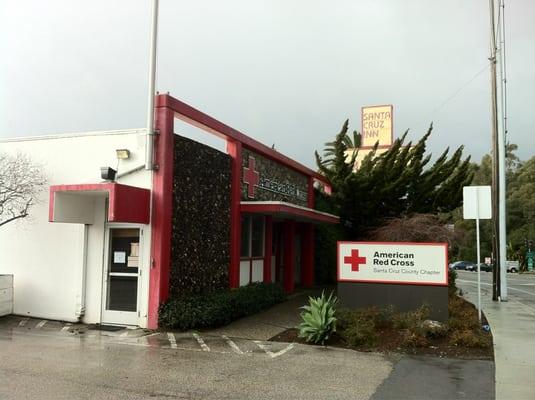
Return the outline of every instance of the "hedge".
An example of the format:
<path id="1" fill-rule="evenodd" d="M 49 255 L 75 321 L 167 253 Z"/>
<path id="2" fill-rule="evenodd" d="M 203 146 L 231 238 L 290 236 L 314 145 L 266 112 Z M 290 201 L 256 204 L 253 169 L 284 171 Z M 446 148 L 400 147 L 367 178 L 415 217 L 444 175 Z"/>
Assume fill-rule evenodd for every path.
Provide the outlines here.
<path id="1" fill-rule="evenodd" d="M 284 300 L 285 295 L 280 285 L 274 284 L 256 283 L 234 289 L 220 290 L 205 294 L 194 294 L 170 299 L 161 305 L 159 311 L 159 323 L 160 327 L 184 330 L 196 328 L 205 328 L 221 326 L 227 324 L 236 319 L 256 313 Z"/>

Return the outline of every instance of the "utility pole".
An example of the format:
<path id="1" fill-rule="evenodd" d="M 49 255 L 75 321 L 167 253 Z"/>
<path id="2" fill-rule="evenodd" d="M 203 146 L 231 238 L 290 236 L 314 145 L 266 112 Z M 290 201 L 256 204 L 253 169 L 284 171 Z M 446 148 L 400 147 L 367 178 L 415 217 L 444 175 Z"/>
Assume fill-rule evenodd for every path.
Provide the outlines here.
<path id="1" fill-rule="evenodd" d="M 503 42 L 504 38 L 503 17 L 503 0 L 499 0 L 499 9 L 498 29 L 496 29 L 495 16 L 495 0 L 489 0 L 490 16 L 490 47 L 491 97 L 492 117 L 491 121 L 492 131 L 492 199 L 493 229 L 493 255 L 495 267 L 493 271 L 493 300 L 507 301 L 506 253 L 505 190 L 505 133 L 506 121 L 504 117 L 505 102 L 504 77 Z M 496 42 L 499 38 L 499 46 Z M 496 83 L 499 77 L 500 83 Z M 495 32 L 498 31 L 498 38 Z"/>
<path id="2" fill-rule="evenodd" d="M 156 56 L 158 23 L 158 0 L 152 0 L 151 9 L 151 25 L 149 49 L 149 71 L 147 115 L 147 129 L 145 151 L 145 170 L 154 170 L 153 154 L 154 142 L 154 108 L 155 88 L 156 66 Z"/>
<path id="3" fill-rule="evenodd" d="M 499 13 L 498 26 L 497 61 L 498 59 L 497 70 L 499 81 L 497 87 L 498 103 L 498 143 L 499 177 L 499 219 L 500 273 L 500 301 L 508 301 L 507 278 L 507 250 L 506 227 L 506 167 L 505 163 L 506 155 L 506 131 L 505 88 L 506 83 L 505 78 L 505 29 L 504 0 L 498 0 Z"/>

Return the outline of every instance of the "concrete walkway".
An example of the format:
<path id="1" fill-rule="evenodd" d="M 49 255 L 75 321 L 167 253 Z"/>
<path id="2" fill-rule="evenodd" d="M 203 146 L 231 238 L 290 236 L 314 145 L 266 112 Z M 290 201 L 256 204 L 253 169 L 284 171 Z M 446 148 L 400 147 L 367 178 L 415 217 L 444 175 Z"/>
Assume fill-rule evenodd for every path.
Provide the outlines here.
<path id="1" fill-rule="evenodd" d="M 509 301 L 500 303 L 492 301 L 492 294 L 490 288 L 483 288 L 482 293 L 482 309 L 486 316 L 492 330 L 494 341 L 496 379 L 496 400 L 531 400 L 535 398 L 535 307 L 516 300 L 512 295 Z M 477 291 L 475 285 L 459 282 L 458 287 L 462 288 L 465 299 L 477 305 Z"/>
<path id="2" fill-rule="evenodd" d="M 316 296 L 322 294 L 320 289 L 299 292 L 293 295 L 286 301 L 267 310 L 254 315 L 237 320 L 224 327 L 208 330 L 209 334 L 222 335 L 226 335 L 230 337 L 235 337 L 254 340 L 268 340 L 290 328 L 297 327 L 301 321 L 300 314 L 300 307 L 308 303 L 308 296 Z"/>

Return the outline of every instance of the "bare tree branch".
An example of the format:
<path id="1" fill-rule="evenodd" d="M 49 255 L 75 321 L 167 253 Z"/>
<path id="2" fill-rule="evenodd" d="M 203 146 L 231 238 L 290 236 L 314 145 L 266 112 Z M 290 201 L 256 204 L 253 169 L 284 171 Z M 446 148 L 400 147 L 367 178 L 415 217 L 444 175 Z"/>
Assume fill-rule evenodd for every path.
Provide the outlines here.
<path id="1" fill-rule="evenodd" d="M 32 162 L 28 156 L 22 154 L 12 155 L 5 153 L 0 153 L 0 227 L 8 223 L 28 216 L 30 208 L 35 204 L 39 202 L 39 196 L 46 187 L 47 180 L 40 166 Z"/>

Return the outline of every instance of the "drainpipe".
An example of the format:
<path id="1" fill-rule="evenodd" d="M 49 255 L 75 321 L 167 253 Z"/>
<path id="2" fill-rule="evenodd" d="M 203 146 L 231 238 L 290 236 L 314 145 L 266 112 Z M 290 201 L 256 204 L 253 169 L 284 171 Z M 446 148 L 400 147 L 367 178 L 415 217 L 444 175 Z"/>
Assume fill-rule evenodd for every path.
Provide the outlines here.
<path id="1" fill-rule="evenodd" d="M 154 166 L 153 159 L 154 129 L 154 110 L 155 88 L 156 62 L 157 29 L 158 15 L 158 0 L 152 0 L 151 29 L 151 33 L 149 53 L 150 54 L 149 67 L 148 103 L 147 112 L 147 130 L 145 152 L 145 170 L 153 170 Z"/>
<path id="2" fill-rule="evenodd" d="M 88 234 L 89 225 L 83 224 L 82 241 L 81 268 L 80 283 L 79 282 L 80 291 L 77 297 L 77 301 L 75 313 L 79 323 L 80 322 L 85 313 L 86 297 L 86 287 L 87 265 Z"/>

